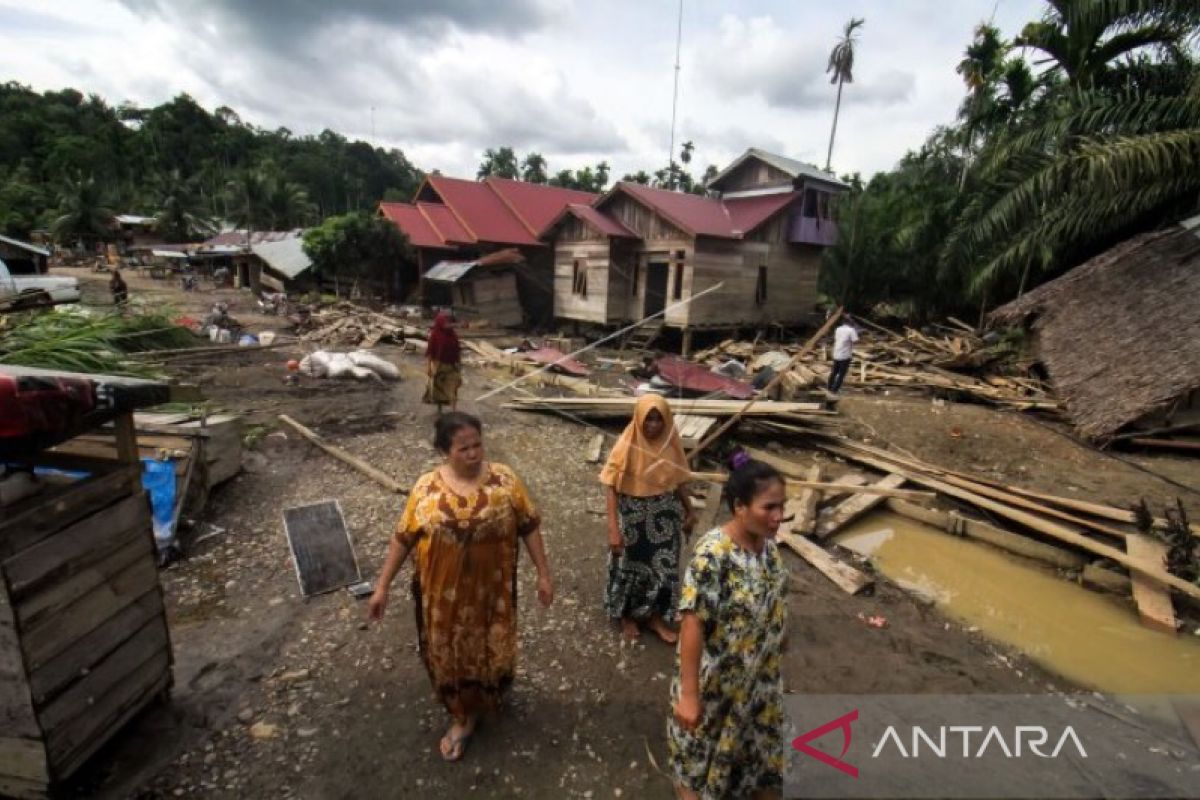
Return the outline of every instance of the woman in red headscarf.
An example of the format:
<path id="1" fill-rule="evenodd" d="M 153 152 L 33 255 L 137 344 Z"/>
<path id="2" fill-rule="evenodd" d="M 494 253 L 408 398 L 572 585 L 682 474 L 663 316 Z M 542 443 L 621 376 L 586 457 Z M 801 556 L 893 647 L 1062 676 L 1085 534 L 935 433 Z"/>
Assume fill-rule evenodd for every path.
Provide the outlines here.
<path id="1" fill-rule="evenodd" d="M 449 405 L 452 411 L 456 411 L 458 390 L 461 385 L 461 350 L 460 343 L 453 327 L 450 315 L 444 311 L 438 311 L 427 343 L 428 382 L 423 400 L 426 403 L 436 404 L 439 415 L 444 405 Z"/>

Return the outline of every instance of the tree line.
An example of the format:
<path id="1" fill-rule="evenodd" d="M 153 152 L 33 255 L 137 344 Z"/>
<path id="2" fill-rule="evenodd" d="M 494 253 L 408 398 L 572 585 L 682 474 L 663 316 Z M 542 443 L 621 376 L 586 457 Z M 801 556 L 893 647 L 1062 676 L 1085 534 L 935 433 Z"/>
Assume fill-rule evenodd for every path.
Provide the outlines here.
<path id="1" fill-rule="evenodd" d="M 378 148 L 328 130 L 314 136 L 296 136 L 286 128 L 266 130 L 245 122 L 228 106 L 209 112 L 184 93 L 156 107 L 111 106 L 100 97 L 69 89 L 39 93 L 17 83 L 0 84 L 0 232 L 26 239 L 34 229 L 50 228 L 61 241 L 110 237 L 113 212 L 155 216 L 165 237 L 186 242 L 210 234 L 214 219 L 257 229 L 286 229 L 310 224 L 330 216 L 374 209 L 382 198 L 411 198 L 424 175 L 398 149 Z"/>
<path id="2" fill-rule="evenodd" d="M 845 176 L 852 189 L 836 205 L 841 240 L 825 254 L 821 288 L 832 300 L 857 310 L 879 310 L 916 320 L 947 314 L 978 315 L 1059 274 L 1137 232 L 1172 223 L 1197 210 L 1200 193 L 1200 76 L 1195 47 L 1200 34 L 1200 3 L 1175 0 L 1048 0 L 1044 14 L 1010 38 L 989 22 L 979 25 L 957 68 L 967 90 L 955 120 L 937 128 L 918 150 L 906 154 L 895 168 L 864 181 L 858 174 Z"/>

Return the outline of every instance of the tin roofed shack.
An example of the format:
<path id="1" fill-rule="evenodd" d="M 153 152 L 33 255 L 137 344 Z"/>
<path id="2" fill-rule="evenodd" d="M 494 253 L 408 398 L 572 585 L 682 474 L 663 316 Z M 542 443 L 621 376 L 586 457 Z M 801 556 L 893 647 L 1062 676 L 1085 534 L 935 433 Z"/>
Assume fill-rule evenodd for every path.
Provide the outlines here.
<path id="1" fill-rule="evenodd" d="M 504 327 L 515 327 L 524 323 L 524 315 L 519 301 L 516 268 L 525 262 L 517 248 L 507 248 L 472 261 L 442 261 L 430 268 L 423 277 L 423 300 L 426 306 L 449 307 L 457 318 L 473 325 L 485 322 Z"/>

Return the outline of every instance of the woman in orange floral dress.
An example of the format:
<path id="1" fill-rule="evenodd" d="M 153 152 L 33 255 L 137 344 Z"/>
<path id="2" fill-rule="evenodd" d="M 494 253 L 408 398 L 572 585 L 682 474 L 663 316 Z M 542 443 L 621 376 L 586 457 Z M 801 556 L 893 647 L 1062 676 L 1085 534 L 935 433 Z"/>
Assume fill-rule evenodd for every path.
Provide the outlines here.
<path id="1" fill-rule="evenodd" d="M 523 541 L 537 571 L 538 600 L 546 607 L 553 601 L 553 587 L 540 530 L 540 520 L 523 484 L 507 466 L 484 461 L 481 421 L 466 413 L 449 413 L 437 419 L 435 445 L 447 457 L 444 463 L 415 482 L 393 538 L 368 611 L 371 620 L 380 620 L 386 607 L 388 588 L 411 551 L 416 553 L 413 585 L 420 652 L 436 692 L 453 721 L 440 743 L 442 758 L 457 762 L 482 712 L 494 709 L 514 676 L 517 646 L 517 585 L 518 540 Z"/>

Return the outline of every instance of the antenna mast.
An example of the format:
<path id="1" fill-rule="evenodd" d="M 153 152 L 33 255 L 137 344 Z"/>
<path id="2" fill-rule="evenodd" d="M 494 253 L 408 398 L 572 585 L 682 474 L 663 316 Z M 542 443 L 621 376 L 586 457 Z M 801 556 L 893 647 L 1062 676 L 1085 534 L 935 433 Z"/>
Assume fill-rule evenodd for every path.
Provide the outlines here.
<path id="1" fill-rule="evenodd" d="M 668 169 L 674 162 L 674 148 L 680 66 L 680 57 L 682 30 L 683 0 L 679 0 L 676 57 L 674 67 L 674 81 L 670 138 L 668 157 Z M 671 175 L 671 188 L 675 188 L 675 178 L 672 170 Z"/>

